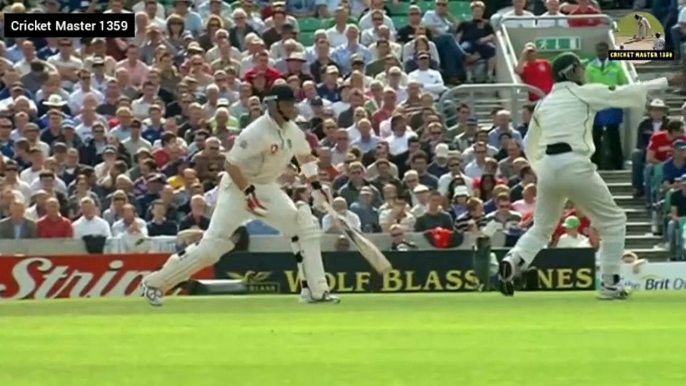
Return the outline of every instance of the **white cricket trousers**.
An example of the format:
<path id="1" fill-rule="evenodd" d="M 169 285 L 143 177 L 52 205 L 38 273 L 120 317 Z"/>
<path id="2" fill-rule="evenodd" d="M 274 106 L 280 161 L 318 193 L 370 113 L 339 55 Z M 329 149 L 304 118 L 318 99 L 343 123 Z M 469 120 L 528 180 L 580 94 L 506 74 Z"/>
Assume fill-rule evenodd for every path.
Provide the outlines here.
<path id="1" fill-rule="evenodd" d="M 619 274 L 621 258 L 624 252 L 626 220 L 626 215 L 616 204 L 607 186 L 596 170 L 596 166 L 585 156 L 574 152 L 556 155 L 546 155 L 536 166 L 538 181 L 533 226 L 519 240 L 510 253 L 523 259 L 527 266 L 531 264 L 540 250 L 548 245 L 555 230 L 559 223 L 565 204 L 568 199 L 591 220 L 591 225 L 598 230 L 601 239 L 599 252 L 601 273 L 605 275 Z"/>
<path id="2" fill-rule="evenodd" d="M 325 276 L 320 249 L 321 237 L 321 230 L 309 207 L 304 204 L 296 205 L 277 183 L 255 185 L 255 195 L 265 208 L 267 213 L 264 217 L 257 217 L 247 209 L 245 194 L 236 187 L 229 177 L 224 177 L 220 183 L 217 202 L 208 229 L 198 243 L 189 246 L 183 252 L 171 256 L 163 268 L 144 278 L 144 284 L 167 291 L 188 278 L 194 273 L 205 267 L 216 263 L 221 256 L 233 249 L 234 243 L 231 238 L 238 227 L 248 220 L 257 219 L 281 232 L 283 236 L 289 239 L 294 253 L 298 261 L 298 267 L 303 281 L 303 287 L 307 286 L 313 297 L 322 297 L 323 293 L 329 291 Z"/>

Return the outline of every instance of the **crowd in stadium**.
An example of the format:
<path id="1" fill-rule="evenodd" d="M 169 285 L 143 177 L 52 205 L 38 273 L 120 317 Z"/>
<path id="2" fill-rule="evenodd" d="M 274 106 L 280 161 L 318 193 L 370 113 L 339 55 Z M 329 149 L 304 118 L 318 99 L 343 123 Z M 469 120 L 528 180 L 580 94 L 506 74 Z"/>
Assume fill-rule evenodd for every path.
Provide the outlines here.
<path id="1" fill-rule="evenodd" d="M 207 228 L 224 166 L 224 152 L 230 150 L 238 133 L 263 113 L 262 98 L 273 84 L 286 83 L 298 92 L 301 115 L 297 121 L 319 159 L 320 177 L 334 194 L 333 206 L 364 232 L 385 232 L 401 240 L 406 232 L 423 232 L 438 228 L 473 232 L 492 220 L 501 223 L 510 243 L 530 227 L 536 194 L 536 178 L 521 147 L 538 95 L 520 111 L 493 109 L 490 121 L 478 121 L 468 102 L 453 101 L 448 115 L 436 101 L 453 85 L 493 81 L 495 66 L 494 28 L 487 19 L 503 5 L 438 0 L 413 4 L 394 1 L 237 1 L 144 1 L 133 5 L 119 0 L 70 1 L 46 0 L 38 4 L 25 0 L 6 5 L 4 12 L 135 12 L 136 34 L 135 38 L 55 39 L 4 39 L 0 44 L 0 173 L 3 177 L 0 205 L 0 238 L 53 238 L 137 234 L 147 236 L 175 235 L 181 230 Z M 523 16 L 523 26 L 549 23 L 545 16 L 600 14 L 598 5 L 585 0 L 572 4 L 549 0 L 532 7 L 539 20 L 534 22 L 524 0 L 515 0 L 509 17 Z M 515 69 L 524 81 L 548 93 L 553 85 L 550 63 L 527 44 Z M 584 215 L 570 207 L 556 236 L 567 234 L 564 246 L 598 244 Z M 617 118 L 611 112 L 595 124 L 609 133 L 612 169 L 624 166 Z M 309 188 L 300 183 L 296 165 L 284 171 L 281 181 L 294 200 L 309 200 Z M 639 137 L 639 149 L 651 165 L 665 160 L 666 153 L 646 134 Z M 642 133 L 650 133 L 663 116 L 656 100 Z M 246 225 L 251 235 L 276 234 L 270 226 L 254 220 Z M 622 77 L 589 71 L 589 81 L 622 84 Z M 600 43 L 589 68 L 605 60 L 609 46 Z M 568 27 L 579 28 L 596 25 L 598 20 L 569 20 Z M 338 232 L 329 217 L 319 212 L 324 232 Z M 676 215 L 686 215 L 686 199 L 676 194 L 671 203 L 680 203 Z M 644 169 L 635 175 L 636 186 L 643 192 Z M 512 114 L 520 114 L 522 125 L 514 128 Z M 677 127 L 665 123 L 667 137 Z M 443 117 L 454 113 L 457 118 L 448 122 Z"/>

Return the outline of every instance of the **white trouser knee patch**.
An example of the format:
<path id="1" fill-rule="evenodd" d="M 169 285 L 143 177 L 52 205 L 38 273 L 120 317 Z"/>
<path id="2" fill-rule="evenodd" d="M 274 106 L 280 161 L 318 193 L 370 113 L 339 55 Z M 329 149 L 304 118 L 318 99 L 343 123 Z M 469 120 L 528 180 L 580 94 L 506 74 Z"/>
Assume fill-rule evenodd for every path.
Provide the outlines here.
<path id="1" fill-rule="evenodd" d="M 219 260 L 221 256 L 230 251 L 234 248 L 234 244 L 231 240 L 223 238 L 203 238 L 197 243 L 192 244 L 188 246 L 182 251 L 171 256 L 165 264 L 160 270 L 149 275 L 143 280 L 146 285 L 167 291 L 187 279 L 196 272 L 207 266 L 215 264 Z"/>
<path id="2" fill-rule="evenodd" d="M 321 230 L 316 219 L 313 215 L 309 206 L 303 203 L 298 203 L 297 208 L 296 221 L 298 226 L 297 239 L 297 245 L 293 245 L 294 253 L 300 252 L 302 259 L 302 263 L 298 266 L 306 281 L 311 294 L 315 298 L 319 298 L 329 291 L 322 260 L 321 251 Z"/>

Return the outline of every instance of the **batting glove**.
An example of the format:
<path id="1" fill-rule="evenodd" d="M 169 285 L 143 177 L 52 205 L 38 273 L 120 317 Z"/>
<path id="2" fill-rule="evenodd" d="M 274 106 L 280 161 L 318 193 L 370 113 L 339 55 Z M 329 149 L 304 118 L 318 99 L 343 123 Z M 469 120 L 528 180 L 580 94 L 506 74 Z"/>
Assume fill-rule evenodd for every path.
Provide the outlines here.
<path id="1" fill-rule="evenodd" d="M 319 181 L 316 181 L 311 184 L 313 188 L 312 195 L 313 203 L 312 201 L 313 207 L 323 211 L 325 210 L 325 204 L 330 204 L 331 200 L 328 193 L 323 188 Z"/>
<path id="2" fill-rule="evenodd" d="M 267 211 L 266 207 L 260 202 L 255 193 L 255 185 L 251 185 L 244 191 L 246 198 L 246 204 L 249 211 L 257 216 L 262 217 L 266 215 Z"/>

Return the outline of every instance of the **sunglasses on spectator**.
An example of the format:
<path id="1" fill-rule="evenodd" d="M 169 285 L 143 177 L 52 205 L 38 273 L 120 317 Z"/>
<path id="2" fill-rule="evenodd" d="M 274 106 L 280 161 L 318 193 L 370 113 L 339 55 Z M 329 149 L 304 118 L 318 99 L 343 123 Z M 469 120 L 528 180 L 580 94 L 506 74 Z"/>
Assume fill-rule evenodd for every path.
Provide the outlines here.
<path id="1" fill-rule="evenodd" d="M 219 24 L 213 23 L 208 25 L 209 27 L 220 28 L 221 26 Z"/>
<path id="2" fill-rule="evenodd" d="M 84 76 L 79 78 L 81 79 L 79 80 L 87 81 L 91 79 L 90 76 Z"/>
<path id="3" fill-rule="evenodd" d="M 436 6 L 443 7 L 443 6 L 447 6 L 447 3 L 436 3 Z"/>
<path id="4" fill-rule="evenodd" d="M 10 125 L 0 125 L 0 129 L 10 129 L 13 127 Z"/>
<path id="5" fill-rule="evenodd" d="M 371 20 L 375 21 L 383 21 L 383 18 L 376 18 L 376 17 Z"/>
<path id="6" fill-rule="evenodd" d="M 449 167 L 459 167 L 462 165 L 458 163 L 453 163 L 455 164 L 450 164 Z"/>
<path id="7" fill-rule="evenodd" d="M 393 233 L 392 232 L 391 237 L 400 237 L 404 235 L 401 233 Z"/>
<path id="8" fill-rule="evenodd" d="M 60 43 L 59 45 L 62 47 L 70 47 L 73 45 L 70 43 Z"/>
<path id="9" fill-rule="evenodd" d="M 220 149 L 217 147 L 208 147 L 208 150 L 214 151 L 218 151 Z"/>
<path id="10" fill-rule="evenodd" d="M 5 171 L 8 172 L 16 172 L 19 170 L 16 168 L 6 168 Z"/>
<path id="11" fill-rule="evenodd" d="M 433 135 L 437 136 L 442 134 L 442 132 L 440 131 L 433 131 L 435 132 L 430 132 L 430 135 L 434 136 Z"/>
<path id="12" fill-rule="evenodd" d="M 405 181 L 408 183 L 416 183 L 420 182 L 416 179 L 409 179 Z"/>

